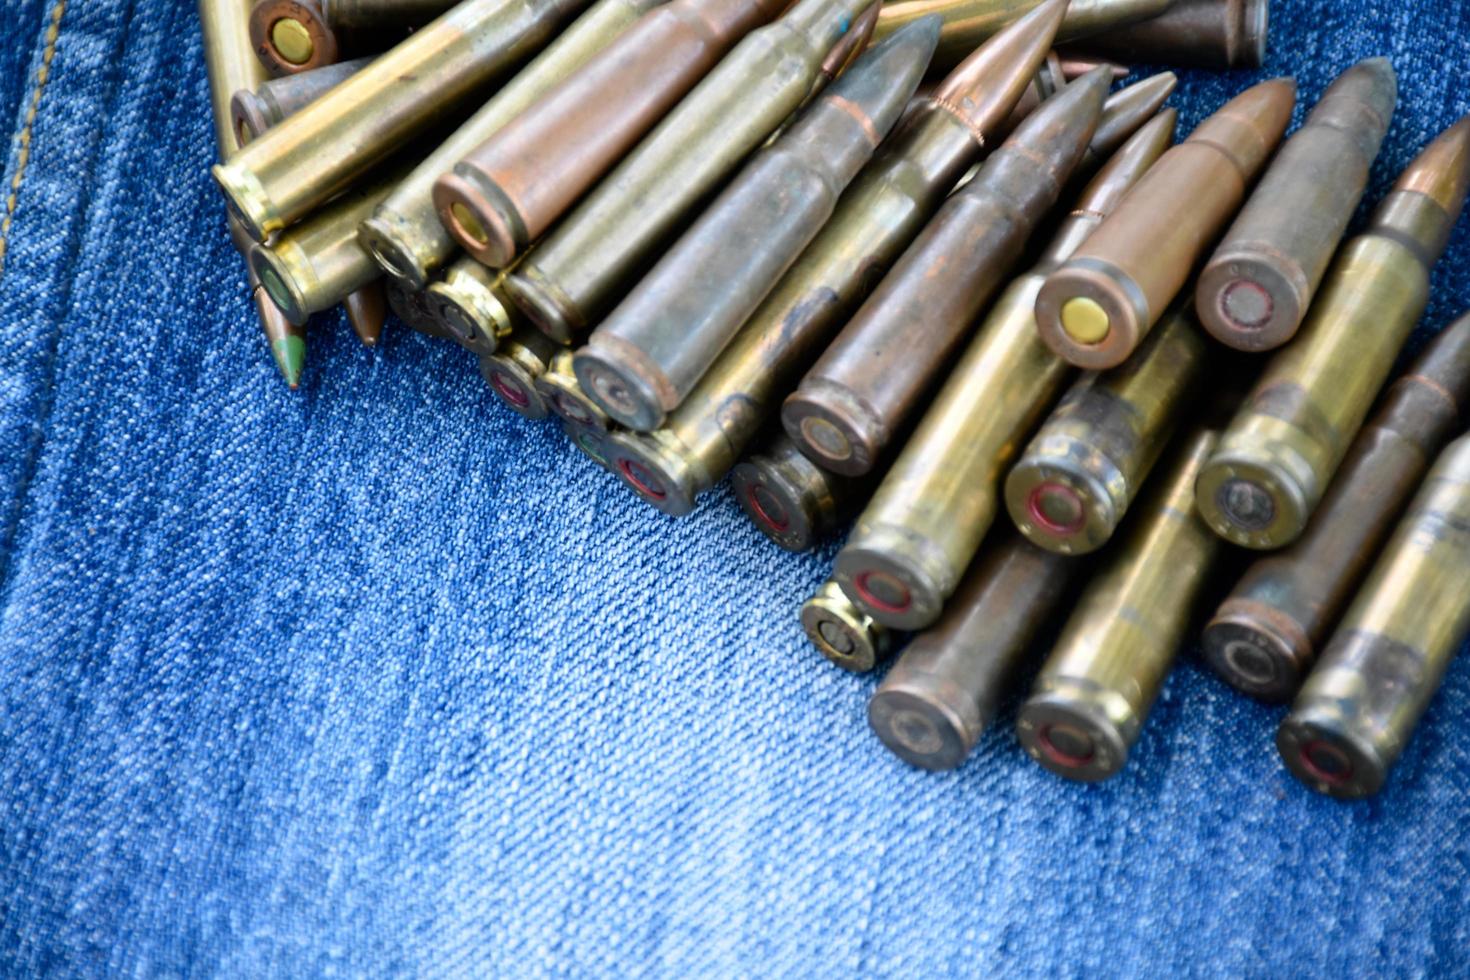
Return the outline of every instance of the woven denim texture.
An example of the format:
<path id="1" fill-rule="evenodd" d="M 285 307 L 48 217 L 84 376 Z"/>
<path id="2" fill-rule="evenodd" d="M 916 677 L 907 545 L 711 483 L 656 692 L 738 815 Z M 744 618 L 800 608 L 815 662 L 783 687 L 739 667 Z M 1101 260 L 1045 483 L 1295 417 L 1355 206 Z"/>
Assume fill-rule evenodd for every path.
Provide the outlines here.
<path id="1" fill-rule="evenodd" d="M 745 523 L 724 487 L 681 522 L 657 516 L 567 446 L 553 423 L 526 423 L 494 403 L 467 354 L 393 324 L 378 351 L 363 350 L 336 314 L 317 319 L 302 391 L 283 388 L 257 331 L 207 168 L 213 152 L 195 6 L 182 0 L 70 0 L 35 118 L 0 277 L 0 961 L 4 973 L 155 976 L 564 975 L 1323 975 L 1466 973 L 1470 955 L 1470 662 L 1457 662 L 1382 797 L 1346 806 L 1308 793 L 1283 770 L 1271 742 L 1280 713 L 1236 697 L 1187 654 L 1162 695 L 1126 772 L 1106 786 L 1074 786 L 1040 771 L 1015 746 L 1013 704 L 960 772 L 924 775 L 891 758 L 865 728 L 864 705 L 876 682 L 827 667 L 800 636 L 796 607 L 823 579 L 834 549 L 796 558 L 777 551 Z M 1459 2 L 1277 0 L 1268 72 L 1297 74 L 1305 107 L 1354 59 L 1389 53 L 1401 75 L 1401 107 L 1374 173 L 1373 199 L 1426 140 L 1470 107 L 1470 17 Z M 7 0 L 0 63 L 0 117 L 15 136 L 2 159 L 9 194 L 57 0 Z M 1423 336 L 1470 300 L 1470 219 L 1437 271 Z M 1187 73 L 1175 99 L 1187 128 L 1258 76 Z"/>

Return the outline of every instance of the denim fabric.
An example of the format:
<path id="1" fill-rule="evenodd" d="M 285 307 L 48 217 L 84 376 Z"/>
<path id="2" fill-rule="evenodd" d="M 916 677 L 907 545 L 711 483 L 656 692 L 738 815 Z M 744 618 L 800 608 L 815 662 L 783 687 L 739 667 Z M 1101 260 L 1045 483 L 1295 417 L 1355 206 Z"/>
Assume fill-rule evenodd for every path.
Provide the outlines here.
<path id="1" fill-rule="evenodd" d="M 1041 771 L 1017 750 L 1009 710 L 961 771 L 937 776 L 906 769 L 868 734 L 863 707 L 876 682 L 827 667 L 800 636 L 795 609 L 825 575 L 835 549 L 797 558 L 780 553 L 746 525 L 724 488 L 682 522 L 657 516 L 565 445 L 555 425 L 524 422 L 494 404 L 467 355 L 396 327 L 375 352 L 362 349 L 335 313 L 313 323 L 304 389 L 285 391 L 261 341 L 207 171 L 213 147 L 193 2 L 69 0 L 35 123 L 0 282 L 0 963 L 6 974 L 298 976 L 366 975 L 922 975 L 1003 972 L 1084 976 L 1466 973 L 1470 944 L 1470 662 L 1457 662 L 1382 797 L 1346 806 L 1309 793 L 1284 772 L 1271 742 L 1280 713 L 1234 696 L 1188 655 L 1168 684 L 1125 773 L 1102 787 L 1069 785 Z M 1297 72 L 1306 106 L 1355 58 L 1390 53 L 1401 75 L 1402 105 L 1374 174 L 1374 198 L 1431 135 L 1470 108 L 1468 22 L 1461 2 L 1278 0 L 1269 73 Z M 7 0 L 0 58 L 0 119 L 21 130 L 56 0 Z M 1450 319 L 1470 296 L 1470 220 L 1437 271 L 1426 329 Z M 1176 99 L 1190 127 L 1252 76 L 1187 74 Z M 18 137 L 6 149 L 5 188 L 18 169 Z"/>

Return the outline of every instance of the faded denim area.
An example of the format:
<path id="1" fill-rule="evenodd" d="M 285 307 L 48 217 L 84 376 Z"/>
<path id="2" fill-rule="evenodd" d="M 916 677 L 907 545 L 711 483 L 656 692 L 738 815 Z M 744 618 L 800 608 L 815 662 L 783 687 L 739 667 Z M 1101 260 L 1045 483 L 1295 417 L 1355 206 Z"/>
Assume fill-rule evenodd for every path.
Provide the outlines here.
<path id="1" fill-rule="evenodd" d="M 6 974 L 297 976 L 366 975 L 926 975 L 981 972 L 1104 976 L 1464 973 L 1470 952 L 1470 660 L 1458 662 L 1381 798 L 1348 806 L 1310 794 L 1285 773 L 1271 742 L 1280 713 L 1234 696 L 1189 653 L 1170 681 L 1123 776 L 1099 788 L 1066 784 L 1024 759 L 1011 732 L 1013 704 L 962 771 L 937 777 L 890 758 L 865 728 L 864 705 L 876 682 L 827 667 L 800 636 L 796 608 L 823 578 L 834 550 L 797 558 L 778 552 L 745 523 L 725 488 L 682 522 L 658 516 L 568 447 L 553 423 L 526 423 L 494 403 L 467 354 L 392 324 L 379 351 L 363 350 L 336 313 L 314 322 L 303 391 L 286 391 L 259 336 L 207 171 L 214 150 L 193 0 L 69 0 L 30 137 L 0 279 L 0 962 Z M 1426 140 L 1470 107 L 1470 20 L 1459 2 L 1278 0 L 1267 73 L 1187 74 L 1176 100 L 1188 128 L 1256 77 L 1295 71 L 1307 106 L 1354 59 L 1390 53 L 1401 76 L 1401 107 L 1374 173 L 1374 198 Z M 57 0 L 6 0 L 0 78 L 8 195 Z M 1437 272 L 1426 332 L 1470 301 L 1470 219 Z"/>

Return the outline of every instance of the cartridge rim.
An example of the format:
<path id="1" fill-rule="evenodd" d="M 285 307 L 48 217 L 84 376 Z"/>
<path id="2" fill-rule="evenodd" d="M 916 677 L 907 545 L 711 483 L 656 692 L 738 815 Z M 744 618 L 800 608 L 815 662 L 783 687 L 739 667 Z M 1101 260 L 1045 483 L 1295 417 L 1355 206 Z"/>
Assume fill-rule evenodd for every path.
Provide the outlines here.
<path id="1" fill-rule="evenodd" d="M 396 234 L 390 223 L 378 215 L 374 215 L 363 222 L 359 228 L 359 241 L 388 276 L 402 281 L 411 288 L 423 290 L 428 286 L 429 274 L 424 262 L 415 255 L 409 245 Z"/>
<path id="2" fill-rule="evenodd" d="M 1115 367 L 1127 360 L 1151 324 L 1147 300 L 1142 291 L 1125 272 L 1108 262 L 1084 257 L 1074 259 L 1049 276 L 1037 296 L 1035 312 L 1039 335 L 1053 352 L 1073 365 L 1090 370 L 1102 370 Z"/>
<path id="3" fill-rule="evenodd" d="M 884 651 L 874 646 L 872 628 L 852 614 L 856 611 L 842 599 L 835 600 L 819 592 L 803 604 L 799 619 L 808 638 L 823 656 L 836 666 L 855 673 L 873 670 Z"/>
<path id="4" fill-rule="evenodd" d="M 923 543 L 903 534 L 890 535 L 881 532 L 865 535 L 864 543 L 843 547 L 834 564 L 834 576 L 853 603 L 877 621 L 891 628 L 909 630 L 924 629 L 937 620 L 947 594 L 919 556 L 909 557 L 907 553 L 923 547 Z"/>
<path id="5" fill-rule="evenodd" d="M 243 230 L 258 243 L 264 243 L 272 233 L 286 227 L 264 187 L 252 172 L 230 163 L 213 165 L 211 173 L 225 197 L 227 209 Z"/>
<path id="6" fill-rule="evenodd" d="M 731 473 L 732 486 L 739 504 L 756 527 L 781 548 L 795 552 L 807 551 L 815 544 L 816 532 L 807 514 L 806 501 L 801 487 L 786 479 L 780 468 L 771 465 L 763 458 L 743 460 Z"/>
<path id="7" fill-rule="evenodd" d="M 271 73 L 277 76 L 302 72 L 334 63 L 338 60 L 338 40 L 318 4 L 301 0 L 263 0 L 251 11 L 249 26 L 251 41 L 261 61 Z"/>
<path id="8" fill-rule="evenodd" d="M 612 419 L 634 431 L 647 432 L 660 428 L 666 418 L 661 381 L 663 373 L 635 347 L 616 338 L 594 336 L 590 344 L 577 351 L 573 359 L 573 372 L 585 395 Z"/>
<path id="9" fill-rule="evenodd" d="M 550 411 L 535 386 L 535 379 L 523 366 L 498 353 L 480 358 L 481 375 L 498 398 L 514 411 L 528 419 L 546 418 Z"/>
<path id="10" fill-rule="evenodd" d="M 536 383 L 553 414 L 570 424 L 586 428 L 592 428 L 608 431 L 609 419 L 597 404 L 589 399 L 577 384 L 569 384 L 567 378 L 559 373 L 549 371 L 538 378 Z"/>
<path id="11" fill-rule="evenodd" d="M 608 468 L 641 499 L 669 516 L 683 516 L 693 511 L 697 496 L 696 489 L 673 455 L 648 437 L 637 433 L 617 432 L 608 437 Z"/>
<path id="12" fill-rule="evenodd" d="M 1196 293 L 1196 310 L 1202 323 L 1213 337 L 1232 348 L 1249 352 L 1269 350 L 1282 345 L 1296 333 L 1303 317 L 1309 285 L 1298 267 L 1280 254 L 1261 255 L 1250 252 L 1237 252 L 1213 259 L 1201 274 Z"/>
<path id="13" fill-rule="evenodd" d="M 256 92 L 248 89 L 241 89 L 233 94 L 231 101 L 231 117 L 238 145 L 242 147 L 246 145 L 270 128 L 271 123 L 268 117 L 266 103 Z"/>
<path id="14" fill-rule="evenodd" d="M 1018 464 L 1007 477 L 1005 487 L 1006 507 L 1015 525 L 1032 543 L 1047 550 L 1068 555 L 1079 555 L 1094 552 L 1110 539 L 1119 521 L 1119 516 L 1106 484 L 1081 467 L 1071 465 L 1049 453 L 1046 460 Z M 1078 447 L 1092 458 L 1107 464 L 1109 470 L 1116 471 L 1116 467 L 1086 447 Z"/>
<path id="15" fill-rule="evenodd" d="M 1196 501 L 1198 510 L 1214 531 L 1231 543 L 1254 550 L 1266 550 L 1284 546 L 1297 538 L 1305 527 L 1309 508 L 1305 493 L 1291 478 L 1286 468 L 1271 461 L 1258 459 L 1227 450 L 1215 456 L 1202 469 L 1196 483 Z"/>
<path id="16" fill-rule="evenodd" d="M 300 326 L 309 319 L 306 296 L 299 279 L 301 275 L 311 276 L 309 263 L 291 261 L 294 246 L 289 242 L 280 242 L 273 248 L 257 245 L 250 250 L 250 262 L 253 270 L 270 299 L 293 324 Z"/>
<path id="17" fill-rule="evenodd" d="M 846 389 L 837 385 L 815 382 L 806 390 L 799 390 L 787 399 L 782 408 L 783 427 L 804 455 L 829 471 L 848 476 L 860 476 L 868 473 L 878 452 L 873 435 L 879 428 L 875 414 Z"/>
<path id="18" fill-rule="evenodd" d="M 1123 734 L 1099 704 L 1058 693 L 1047 693 L 1034 696 L 1023 705 L 1018 716 L 1017 734 L 1027 754 L 1045 769 L 1059 776 L 1076 781 L 1093 782 L 1110 778 L 1122 769 L 1128 759 L 1129 745 Z"/>
<path id="19" fill-rule="evenodd" d="M 490 268 L 504 268 L 514 260 L 527 236 L 522 224 L 518 236 L 516 220 L 518 216 L 513 204 L 493 182 L 466 176 L 463 163 L 454 170 L 439 177 L 433 188 L 433 198 L 443 226 L 466 252 Z"/>
<path id="20" fill-rule="evenodd" d="M 1206 661 L 1218 676 L 1234 689 L 1268 703 L 1280 703 L 1289 700 L 1300 686 L 1305 668 L 1313 660 L 1312 645 L 1299 625 L 1274 608 L 1257 602 L 1234 599 L 1226 602 L 1205 628 L 1202 638 Z"/>
<path id="21" fill-rule="evenodd" d="M 951 703 L 952 689 L 923 683 L 916 678 L 901 686 L 884 688 L 876 692 L 868 703 L 868 719 L 870 728 L 886 748 L 899 758 L 912 765 L 933 771 L 945 771 L 957 768 L 965 762 L 973 748 L 961 712 Z"/>
<path id="22" fill-rule="evenodd" d="M 466 349 L 482 357 L 496 352 L 502 337 L 510 333 L 514 325 L 511 312 L 494 292 L 467 276 L 458 279 L 452 270 L 448 279 L 430 286 L 427 291 L 433 316 L 442 326 L 449 337 Z"/>
<path id="23" fill-rule="evenodd" d="M 1304 711 L 1294 710 L 1283 722 L 1277 734 L 1277 747 L 1288 770 L 1300 781 L 1315 791 L 1340 799 L 1353 799 L 1374 795 L 1386 780 L 1386 766 L 1371 741 L 1349 727 L 1343 717 L 1326 706 L 1315 705 Z"/>

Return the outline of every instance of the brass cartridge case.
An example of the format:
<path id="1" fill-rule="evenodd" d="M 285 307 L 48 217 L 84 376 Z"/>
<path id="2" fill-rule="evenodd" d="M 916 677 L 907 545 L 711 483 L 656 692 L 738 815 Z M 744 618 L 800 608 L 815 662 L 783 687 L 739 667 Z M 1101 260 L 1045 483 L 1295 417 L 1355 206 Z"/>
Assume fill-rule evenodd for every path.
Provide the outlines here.
<path id="1" fill-rule="evenodd" d="M 362 242 L 385 272 L 424 289 L 438 270 L 453 259 L 459 249 L 434 201 L 434 186 L 461 158 L 514 121 L 537 110 L 539 100 L 569 78 L 610 45 L 659 0 L 598 0 L 443 142 L 416 167 L 361 227 Z"/>
<path id="2" fill-rule="evenodd" d="M 839 197 L 893 125 L 921 79 L 939 32 L 936 20 L 919 21 L 870 50 L 778 138 L 754 156 L 711 205 L 599 325 L 575 357 L 574 366 L 583 390 L 619 423 L 640 433 L 659 428 L 681 403 L 769 291 L 831 216 Z"/>
<path id="3" fill-rule="evenodd" d="M 1383 785 L 1441 683 L 1446 667 L 1470 634 L 1470 441 L 1464 436 L 1444 450 L 1302 688 L 1277 735 L 1278 750 L 1291 773 L 1317 791 L 1347 800 L 1372 795 Z"/>
<path id="4" fill-rule="evenodd" d="M 1025 751 L 1044 768 L 1069 779 L 1091 781 L 1105 780 L 1122 769 L 1172 665 L 1222 544 L 1200 520 L 1191 507 L 1193 482 L 1216 441 L 1217 433 L 1205 430 L 1189 434 L 1157 483 L 1137 508 L 1119 545 L 1090 580 L 1018 715 L 1017 732 Z"/>
<path id="5" fill-rule="evenodd" d="M 1017 680 L 1036 640 L 1061 609 L 1084 562 L 1039 549 L 1014 534 L 977 557 L 940 621 L 910 642 L 868 703 L 868 725 L 891 752 L 912 765 L 933 770 L 955 769 L 963 763 L 995 716 L 999 704 Z"/>
<path id="6" fill-rule="evenodd" d="M 780 547 L 793 552 L 807 551 L 832 532 L 860 506 L 873 481 L 846 477 L 825 471 L 805 457 L 785 435 L 778 435 L 765 447 L 739 463 L 732 472 L 732 484 L 737 500 L 754 525 Z M 639 461 L 614 454 L 626 482 L 645 485 L 643 494 L 649 497 L 648 475 L 641 470 Z"/>
<path id="7" fill-rule="evenodd" d="M 1065 554 L 1087 554 L 1108 543 L 1197 393 L 1205 375 L 1210 346 L 1194 318 L 1188 298 L 1172 310 L 1125 364 L 1108 372 L 1090 372 L 1076 382 L 1025 449 L 1005 480 L 1005 504 L 1014 523 L 1035 545 Z"/>
<path id="8" fill-rule="evenodd" d="M 283 123 L 275 127 L 212 172 L 235 215 L 250 236 L 260 241 L 296 222 L 352 184 L 376 164 L 455 115 L 476 94 L 535 50 L 587 0 L 465 0 Z"/>
<path id="9" fill-rule="evenodd" d="M 893 638 L 891 632 L 852 606 L 838 587 L 830 581 L 823 584 L 815 595 L 808 599 L 801 608 L 800 619 L 805 633 L 820 653 L 836 666 L 855 672 L 863 672 L 873 669 L 891 650 Z"/>
<path id="10" fill-rule="evenodd" d="M 522 416 L 531 419 L 546 418 L 551 411 L 534 383 L 545 373 L 558 348 L 556 344 L 533 329 L 521 328 L 503 339 L 495 353 L 480 358 L 480 369 L 482 376 L 502 402 Z"/>
<path id="11" fill-rule="evenodd" d="M 1256 560 L 1204 630 L 1204 647 L 1208 664 L 1234 688 L 1266 701 L 1279 702 L 1292 698 L 1331 630 L 1441 448 L 1462 427 L 1470 401 L 1470 315 L 1443 330 L 1386 393 L 1373 417 L 1358 435 L 1304 534 L 1291 547 Z"/>
<path id="12" fill-rule="evenodd" d="M 1065 3 L 1052 0 L 978 50 L 935 91 L 917 100 L 908 117 L 841 197 L 833 216 L 779 282 L 666 425 L 650 434 L 620 433 L 613 437 L 613 453 L 636 463 L 652 494 L 629 484 L 648 503 L 674 516 L 689 513 L 698 497 L 724 477 L 779 407 L 779 401 L 920 229 L 973 159 L 978 159 L 1045 53 Z"/>
<path id="13" fill-rule="evenodd" d="M 1364 231 L 1342 248 L 1301 330 L 1291 343 L 1274 353 L 1247 400 L 1226 429 L 1217 452 L 1201 474 L 1198 496 L 1199 511 L 1218 533 L 1241 546 L 1259 549 L 1280 548 L 1297 539 L 1306 527 L 1392 367 L 1395 356 L 1427 304 L 1430 269 L 1442 253 L 1463 206 L 1470 179 L 1470 120 L 1468 116 L 1440 136 L 1405 170 Z"/>

